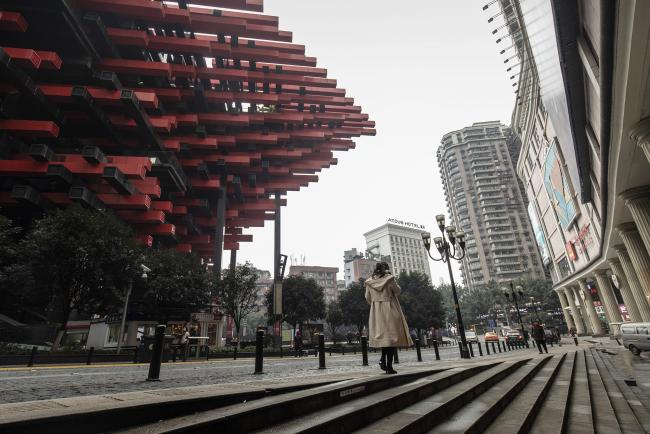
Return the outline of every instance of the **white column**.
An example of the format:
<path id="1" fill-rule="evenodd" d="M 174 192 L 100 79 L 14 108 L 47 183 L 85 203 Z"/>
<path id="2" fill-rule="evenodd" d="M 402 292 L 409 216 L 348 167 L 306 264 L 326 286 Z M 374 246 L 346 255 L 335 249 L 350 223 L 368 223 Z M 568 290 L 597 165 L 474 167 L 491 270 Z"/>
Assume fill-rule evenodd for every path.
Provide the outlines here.
<path id="1" fill-rule="evenodd" d="M 622 319 L 618 305 L 609 277 L 604 269 L 594 270 L 594 275 L 597 282 L 598 292 L 603 302 L 607 319 L 610 324 L 613 323 L 622 322 Z"/>
<path id="2" fill-rule="evenodd" d="M 568 329 L 575 329 L 575 325 L 571 316 L 571 313 L 568 311 L 569 307 L 567 299 L 563 289 L 559 289 L 555 291 L 560 301 L 565 320 L 567 324 Z"/>
<path id="3" fill-rule="evenodd" d="M 643 241 L 647 251 L 650 251 L 650 187 L 646 186 L 632 189 L 626 191 L 620 195 L 625 201 L 626 206 L 630 211 L 637 229 Z"/>
<path id="4" fill-rule="evenodd" d="M 569 286 L 564 289 L 566 297 L 568 301 L 575 326 L 576 333 L 580 335 L 584 334 L 586 330 L 584 326 L 577 307 L 575 303 L 575 295 L 573 291 Z"/>
<path id="5" fill-rule="evenodd" d="M 640 234 L 633 223 L 625 223 L 617 228 L 631 260 L 635 271 L 646 299 L 646 302 L 650 301 L 650 258 L 644 244 Z"/>
<path id="6" fill-rule="evenodd" d="M 579 314 L 580 317 L 583 322 L 584 327 L 586 333 L 591 335 L 595 334 L 592 322 L 587 310 L 583 297 L 581 295 L 581 291 L 579 287 L 573 287 L 571 288 L 574 293 L 574 297 L 578 300 Z"/>
<path id="7" fill-rule="evenodd" d="M 608 260 L 609 263 L 612 269 L 613 274 L 616 276 L 619 289 L 628 313 L 632 322 L 639 322 L 643 321 L 636 302 L 633 295 L 627 278 L 620 261 L 617 257 Z"/>
<path id="8" fill-rule="evenodd" d="M 598 315 L 593 304 L 593 300 L 585 279 L 578 279 L 579 287 L 578 292 L 579 296 L 582 300 L 585 307 L 587 316 L 591 324 L 591 328 L 594 335 L 603 335 L 605 332 L 602 323 L 598 317 Z"/>
<path id="9" fill-rule="evenodd" d="M 647 159 L 650 161 L 650 117 L 646 117 L 638 123 L 630 130 L 629 135 L 632 140 L 642 149 Z"/>
<path id="10" fill-rule="evenodd" d="M 628 283 L 635 303 L 635 305 L 638 310 L 641 317 L 641 320 L 645 322 L 650 321 L 650 306 L 648 303 L 633 265 L 627 250 L 622 246 L 615 246 L 615 248 Z"/>

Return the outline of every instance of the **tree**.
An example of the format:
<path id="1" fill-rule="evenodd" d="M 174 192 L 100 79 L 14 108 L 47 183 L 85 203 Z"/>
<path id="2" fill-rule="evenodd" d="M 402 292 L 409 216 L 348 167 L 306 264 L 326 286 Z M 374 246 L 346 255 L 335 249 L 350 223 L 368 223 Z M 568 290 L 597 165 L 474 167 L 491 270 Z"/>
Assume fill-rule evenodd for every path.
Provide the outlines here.
<path id="1" fill-rule="evenodd" d="M 14 226 L 10 220 L 0 215 L 0 304 L 1 310 L 7 314 L 21 308 L 21 301 L 25 292 L 30 291 L 17 291 L 18 283 L 21 282 L 19 275 L 22 270 L 21 255 L 19 251 L 19 243 L 18 238 L 21 232 L 21 228 Z M 23 279 L 22 283 L 25 283 Z"/>
<path id="2" fill-rule="evenodd" d="M 248 317 L 250 313 L 258 311 L 257 300 L 257 290 L 256 286 L 257 276 L 254 269 L 250 263 L 247 262 L 243 265 L 238 265 L 233 269 L 224 269 L 222 272 L 222 279 L 216 283 L 216 294 L 219 304 L 225 313 L 233 319 L 235 328 L 236 336 L 240 338 L 240 333 L 242 321 Z M 237 346 L 239 346 L 239 340 L 237 340 Z"/>
<path id="3" fill-rule="evenodd" d="M 157 320 L 161 324 L 165 324 L 171 320 L 189 320 L 191 313 L 199 311 L 209 306 L 213 295 L 213 281 L 212 274 L 208 272 L 205 266 L 196 255 L 178 252 L 169 248 L 168 250 L 153 250 L 147 253 L 143 263 L 152 270 L 147 273 L 147 280 L 143 282 L 138 282 L 134 289 L 133 303 L 134 311 L 138 311 L 144 317 Z"/>
<path id="4" fill-rule="evenodd" d="M 441 301 L 443 305 L 444 313 L 443 321 L 449 322 L 454 324 L 457 322 L 452 291 L 451 285 L 447 283 L 442 283 L 435 288 L 441 296 Z"/>
<path id="5" fill-rule="evenodd" d="M 327 324 L 332 337 L 332 341 L 336 344 L 337 340 L 337 331 L 344 323 L 343 313 L 340 306 L 340 304 L 337 300 L 337 302 L 332 302 L 327 306 L 326 319 Z"/>
<path id="6" fill-rule="evenodd" d="M 52 318 L 61 324 L 52 349 L 57 349 L 65 329 L 65 325 L 73 311 L 82 314 L 104 314 L 119 306 L 130 282 L 138 272 L 139 248 L 135 245 L 132 232 L 127 226 L 109 214 L 88 210 L 76 204 L 35 222 L 34 227 L 21 244 L 21 251 L 34 279 L 35 291 L 43 300 L 47 300 Z"/>
<path id="7" fill-rule="evenodd" d="M 432 327 L 438 328 L 443 325 L 446 314 L 444 310 L 441 294 L 435 290 L 431 284 L 427 275 L 416 271 L 408 274 L 404 272 L 400 273 L 397 282 L 401 289 L 400 300 L 409 326 L 416 329 L 419 337 L 421 332 Z"/>
<path id="8" fill-rule="evenodd" d="M 325 305 L 324 292 L 323 288 L 318 285 L 314 279 L 308 279 L 301 275 L 291 275 L 283 280 L 282 287 L 282 310 L 283 314 L 281 320 L 285 321 L 293 326 L 294 330 L 300 324 L 306 321 L 320 319 L 325 316 Z M 268 291 L 266 295 L 266 304 L 268 312 L 273 312 L 273 291 Z"/>
<path id="9" fill-rule="evenodd" d="M 365 283 L 363 279 L 361 279 L 357 282 L 353 282 L 346 291 L 340 292 L 339 301 L 343 315 L 344 323 L 355 326 L 358 330 L 359 334 L 361 334 L 365 325 L 368 323 L 370 307 L 365 298 Z"/>

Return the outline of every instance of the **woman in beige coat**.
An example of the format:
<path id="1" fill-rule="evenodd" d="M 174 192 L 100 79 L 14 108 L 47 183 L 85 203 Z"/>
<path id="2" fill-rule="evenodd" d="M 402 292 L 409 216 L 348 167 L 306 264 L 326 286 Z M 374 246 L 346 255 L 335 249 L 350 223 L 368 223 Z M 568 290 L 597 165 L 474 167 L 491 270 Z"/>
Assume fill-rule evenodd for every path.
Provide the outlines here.
<path id="1" fill-rule="evenodd" d="M 413 345 L 409 332 L 408 326 L 404 317 L 398 298 L 401 290 L 396 281 L 394 276 L 390 273 L 388 264 L 384 262 L 378 262 L 372 276 L 365 283 L 365 298 L 370 305 L 369 324 L 369 345 L 374 348 L 381 347 L 382 353 L 379 365 L 387 373 L 392 374 L 396 373 L 392 366 L 396 347 L 409 347 Z"/>

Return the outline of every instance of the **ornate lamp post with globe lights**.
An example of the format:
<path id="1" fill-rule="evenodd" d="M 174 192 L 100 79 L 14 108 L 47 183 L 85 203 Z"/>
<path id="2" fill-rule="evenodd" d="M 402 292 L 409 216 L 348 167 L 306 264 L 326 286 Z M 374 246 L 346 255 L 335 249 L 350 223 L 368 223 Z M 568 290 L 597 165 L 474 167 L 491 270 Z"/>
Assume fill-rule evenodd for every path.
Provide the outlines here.
<path id="1" fill-rule="evenodd" d="M 504 295 L 509 301 L 511 296 L 513 301 L 514 302 L 523 339 L 525 340 L 526 347 L 529 348 L 528 340 L 527 335 L 524 328 L 518 304 L 518 299 L 520 302 L 523 298 L 524 294 L 521 286 L 517 285 L 517 292 L 515 292 L 515 288 L 512 281 L 510 283 L 510 289 L 511 293 L 508 293 L 507 288 L 504 288 Z"/>
<path id="2" fill-rule="evenodd" d="M 450 259 L 461 260 L 465 257 L 465 234 L 461 231 L 456 232 L 455 226 L 445 226 L 445 215 L 437 215 L 435 218 L 442 235 L 433 239 L 434 244 L 440 255 L 440 259 L 432 256 L 430 251 L 431 245 L 431 235 L 423 232 L 422 237 L 424 245 L 430 258 L 435 261 L 447 263 L 454 301 L 454 307 L 456 312 L 461 341 L 459 346 L 461 358 L 470 358 L 470 353 L 468 347 L 457 294 Z"/>

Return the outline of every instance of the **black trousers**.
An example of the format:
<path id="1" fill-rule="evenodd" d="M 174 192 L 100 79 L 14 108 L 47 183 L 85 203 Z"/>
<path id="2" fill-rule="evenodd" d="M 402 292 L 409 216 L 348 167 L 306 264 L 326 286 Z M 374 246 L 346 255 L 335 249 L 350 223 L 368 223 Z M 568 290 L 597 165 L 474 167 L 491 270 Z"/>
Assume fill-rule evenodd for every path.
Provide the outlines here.
<path id="1" fill-rule="evenodd" d="M 385 363 L 388 369 L 391 369 L 394 360 L 395 348 L 393 347 L 382 347 L 382 354 L 380 360 Z"/>
<path id="2" fill-rule="evenodd" d="M 545 353 L 549 353 L 548 352 L 545 340 L 536 340 L 537 346 L 539 350 L 539 353 L 542 354 L 542 346 L 543 348 Z"/>

